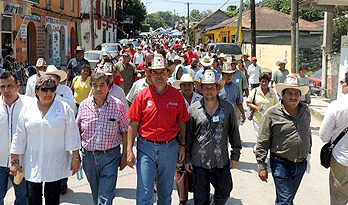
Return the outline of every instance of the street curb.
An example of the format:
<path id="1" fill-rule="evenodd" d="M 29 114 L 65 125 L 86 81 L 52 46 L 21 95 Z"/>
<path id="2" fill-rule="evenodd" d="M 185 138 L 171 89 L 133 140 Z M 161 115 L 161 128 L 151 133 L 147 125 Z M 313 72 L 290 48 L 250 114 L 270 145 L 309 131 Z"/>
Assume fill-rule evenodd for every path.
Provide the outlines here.
<path id="1" fill-rule="evenodd" d="M 324 117 L 324 115 L 315 109 L 311 107 L 309 107 L 310 109 L 311 116 L 320 121 L 322 121 Z"/>

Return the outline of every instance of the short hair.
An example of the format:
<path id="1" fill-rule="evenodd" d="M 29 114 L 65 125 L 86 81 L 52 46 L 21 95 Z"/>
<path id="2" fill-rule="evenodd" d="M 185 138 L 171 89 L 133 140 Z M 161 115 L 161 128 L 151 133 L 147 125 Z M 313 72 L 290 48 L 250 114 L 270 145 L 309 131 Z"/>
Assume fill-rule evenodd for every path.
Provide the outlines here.
<path id="1" fill-rule="evenodd" d="M 87 68 L 89 71 L 90 76 L 92 73 L 91 66 L 90 65 L 85 63 L 86 64 L 83 64 L 81 65 L 80 70 Z"/>
<path id="2" fill-rule="evenodd" d="M 53 87 L 52 85 L 56 86 L 56 87 L 58 86 L 58 82 L 55 77 L 54 77 L 51 75 L 41 75 L 38 79 L 36 83 L 35 88 L 37 91 L 41 86 L 46 85 L 44 86 L 49 86 Z"/>
<path id="3" fill-rule="evenodd" d="M 5 71 L 0 74 L 0 79 L 8 79 L 12 77 L 14 78 L 15 83 L 18 83 L 18 79 L 15 73 L 13 72 L 7 71 Z"/>
<path id="4" fill-rule="evenodd" d="M 345 82 L 348 83 L 348 70 L 345 74 Z"/>
<path id="5" fill-rule="evenodd" d="M 91 79 L 90 84 L 91 85 L 98 80 L 103 79 L 104 79 L 108 86 L 111 86 L 112 84 L 112 83 L 108 77 L 108 76 L 103 73 L 94 73 L 91 75 Z"/>
<path id="6" fill-rule="evenodd" d="M 270 75 L 267 73 L 261 73 L 259 79 L 260 82 L 263 78 L 264 79 L 268 81 L 272 80 L 271 79 Z"/>
<path id="7" fill-rule="evenodd" d="M 307 70 L 304 66 L 300 66 L 299 71 Z"/>

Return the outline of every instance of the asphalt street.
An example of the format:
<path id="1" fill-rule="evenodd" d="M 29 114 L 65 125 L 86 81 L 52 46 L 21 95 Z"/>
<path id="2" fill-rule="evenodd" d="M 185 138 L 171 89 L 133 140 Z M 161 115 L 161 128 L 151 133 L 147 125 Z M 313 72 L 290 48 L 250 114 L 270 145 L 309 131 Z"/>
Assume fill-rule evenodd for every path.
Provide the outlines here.
<path id="1" fill-rule="evenodd" d="M 233 188 L 230 198 L 227 205 L 267 205 L 274 204 L 275 198 L 275 192 L 274 183 L 271 176 L 269 176 L 268 184 L 258 179 L 255 157 L 252 150 L 256 139 L 253 130 L 252 123 L 249 121 L 240 127 L 241 136 L 243 143 L 243 147 L 239 164 L 237 168 L 232 170 Z M 311 169 L 309 174 L 305 174 L 295 200 L 295 205 L 325 205 L 329 204 L 328 171 L 319 165 L 319 154 L 322 143 L 318 135 L 320 122 L 312 118 L 311 129 L 312 129 L 313 143 L 311 161 Z M 136 171 L 128 167 L 124 170 L 119 172 L 117 184 L 116 197 L 112 204 L 131 205 L 135 204 L 136 190 Z M 61 196 L 61 204 L 66 205 L 76 204 L 93 205 L 91 193 L 86 177 L 82 181 L 78 181 L 76 175 L 69 178 L 68 186 L 70 187 L 66 194 Z M 5 199 L 5 204 L 9 205 L 14 203 L 14 195 L 13 188 L 10 188 Z M 175 184 L 172 196 L 174 205 L 179 204 Z M 193 194 L 190 192 L 188 204 L 193 205 Z M 212 187 L 211 194 L 215 193 Z"/>

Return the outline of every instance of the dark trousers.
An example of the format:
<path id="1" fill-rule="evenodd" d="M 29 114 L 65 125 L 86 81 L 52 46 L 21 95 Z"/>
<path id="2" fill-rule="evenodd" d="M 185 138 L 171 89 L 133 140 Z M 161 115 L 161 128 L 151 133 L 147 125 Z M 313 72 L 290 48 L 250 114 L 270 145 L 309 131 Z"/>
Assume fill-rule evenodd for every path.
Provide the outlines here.
<path id="1" fill-rule="evenodd" d="M 61 180 L 57 180 L 59 181 L 49 182 L 45 182 L 44 185 L 44 190 L 45 204 L 48 205 L 59 205 L 60 197 L 60 188 Z M 27 184 L 28 192 L 29 205 L 42 205 L 42 193 L 43 183 L 39 183 L 29 182 L 28 180 Z"/>
<path id="2" fill-rule="evenodd" d="M 192 173 L 186 171 L 184 164 L 177 164 L 177 167 L 175 175 L 175 179 L 178 193 L 180 203 L 181 202 L 186 202 L 188 199 L 188 194 L 189 190 L 191 193 L 193 190 L 193 177 Z"/>
<path id="3" fill-rule="evenodd" d="M 271 153 L 270 161 L 271 169 L 276 189 L 276 200 L 275 205 L 293 205 L 293 201 L 307 167 L 307 161 L 305 160 L 301 162 L 297 163 L 286 160 L 278 157 Z"/>
<path id="4" fill-rule="evenodd" d="M 231 193 L 233 185 L 232 183 L 232 179 L 230 171 L 229 164 L 221 168 L 206 169 L 204 168 L 195 166 L 193 167 L 194 187 L 194 205 L 210 205 L 210 184 L 212 184 L 215 190 L 214 195 L 214 205 L 225 205 L 230 196 L 230 191 Z"/>
<path id="5" fill-rule="evenodd" d="M 251 84 L 251 90 L 257 87 L 259 87 L 259 83 L 255 84 Z"/>

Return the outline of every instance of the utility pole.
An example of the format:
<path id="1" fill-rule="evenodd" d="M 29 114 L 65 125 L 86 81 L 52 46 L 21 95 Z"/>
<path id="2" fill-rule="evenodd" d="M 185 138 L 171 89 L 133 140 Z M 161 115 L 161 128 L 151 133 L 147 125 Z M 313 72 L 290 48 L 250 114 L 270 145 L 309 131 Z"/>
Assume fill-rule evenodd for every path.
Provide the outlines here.
<path id="1" fill-rule="evenodd" d="M 237 27 L 235 38 L 235 42 L 239 44 L 240 45 L 242 44 L 239 41 L 239 36 L 241 28 L 242 17 L 243 7 L 243 0 L 240 0 L 239 12 L 238 16 Z"/>
<path id="2" fill-rule="evenodd" d="M 94 36 L 95 38 L 94 31 L 94 6 L 93 4 L 94 0 L 90 0 L 90 15 L 89 13 L 90 19 L 90 49 L 93 50 L 95 46 L 95 45 Z"/>
<path id="3" fill-rule="evenodd" d="M 189 43 L 189 29 L 190 17 L 189 2 L 187 2 L 187 28 L 186 32 L 187 38 L 187 43 Z"/>
<path id="4" fill-rule="evenodd" d="M 297 0 L 291 0 L 291 73 L 296 73 L 296 41 L 299 39 L 296 39 L 296 25 L 298 22 L 298 7 Z"/>
<path id="5" fill-rule="evenodd" d="M 255 4 L 255 0 L 250 0 L 251 19 L 251 53 L 252 57 L 256 56 L 256 17 Z"/>
<path id="6" fill-rule="evenodd" d="M 172 28 L 175 29 L 175 9 L 173 12 L 172 21 L 172 25 L 173 23 Z"/>
<path id="7" fill-rule="evenodd" d="M 328 69 L 331 65 L 332 44 L 333 37 L 332 33 L 333 25 L 333 12 L 331 11 L 329 12 L 325 12 L 324 19 L 323 43 L 322 48 L 322 74 L 321 91 L 321 95 L 324 95 L 327 99 L 329 96 L 327 91 L 328 77 L 327 79 L 328 73 Z"/>

